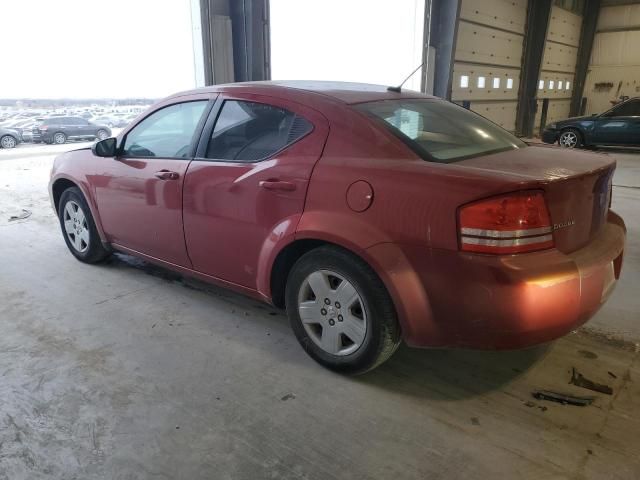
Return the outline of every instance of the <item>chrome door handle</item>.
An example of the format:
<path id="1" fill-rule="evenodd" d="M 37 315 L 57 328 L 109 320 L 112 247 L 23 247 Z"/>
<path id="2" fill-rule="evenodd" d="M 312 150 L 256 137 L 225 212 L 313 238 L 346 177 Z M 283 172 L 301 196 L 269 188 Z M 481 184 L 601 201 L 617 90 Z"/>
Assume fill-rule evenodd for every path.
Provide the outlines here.
<path id="1" fill-rule="evenodd" d="M 259 182 L 259 187 L 269 190 L 294 191 L 296 187 L 295 183 L 273 179 L 268 180 L 264 180 Z"/>
<path id="2" fill-rule="evenodd" d="M 158 179 L 165 180 L 176 180 L 179 178 L 179 174 L 176 172 L 166 170 L 162 169 L 164 170 L 159 171 L 154 174 Z"/>

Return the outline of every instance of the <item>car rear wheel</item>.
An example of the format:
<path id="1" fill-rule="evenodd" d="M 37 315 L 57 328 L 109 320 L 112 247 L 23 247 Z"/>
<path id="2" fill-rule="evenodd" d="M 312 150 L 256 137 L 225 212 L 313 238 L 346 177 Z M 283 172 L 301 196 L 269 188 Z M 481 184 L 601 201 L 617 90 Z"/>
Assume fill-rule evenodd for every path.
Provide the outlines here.
<path id="1" fill-rule="evenodd" d="M 67 245 L 72 254 L 79 260 L 86 263 L 96 263 L 107 257 L 109 253 L 102 244 L 89 208 L 83 195 L 79 188 L 75 187 L 70 187 L 62 193 L 58 208 L 58 212 L 61 228 Z"/>
<path id="2" fill-rule="evenodd" d="M 349 374 L 361 374 L 376 367 L 388 359 L 400 344 L 401 338 L 394 305 L 384 285 L 372 269 L 361 259 L 339 248 L 328 246 L 313 250 L 304 255 L 296 262 L 289 275 L 286 287 L 286 306 L 291 325 L 298 340 L 307 353 L 317 362 L 332 370 Z"/>
<path id="3" fill-rule="evenodd" d="M 582 144 L 581 135 L 579 131 L 575 129 L 567 129 L 562 131 L 559 137 L 558 142 L 561 147 L 568 148 L 573 148 L 580 147 Z"/>
<path id="4" fill-rule="evenodd" d="M 97 132 L 97 136 L 96 134 L 98 140 L 103 140 L 109 137 L 109 136 L 108 132 L 102 129 Z"/>
<path id="5" fill-rule="evenodd" d="M 58 132 L 54 134 L 53 139 L 53 143 L 58 144 L 63 144 L 66 142 L 67 138 L 65 134 L 61 132 Z"/>
<path id="6" fill-rule="evenodd" d="M 0 146 L 7 149 L 14 148 L 17 146 L 17 142 L 15 138 L 10 135 L 6 135 L 1 138 L 0 139 Z"/>

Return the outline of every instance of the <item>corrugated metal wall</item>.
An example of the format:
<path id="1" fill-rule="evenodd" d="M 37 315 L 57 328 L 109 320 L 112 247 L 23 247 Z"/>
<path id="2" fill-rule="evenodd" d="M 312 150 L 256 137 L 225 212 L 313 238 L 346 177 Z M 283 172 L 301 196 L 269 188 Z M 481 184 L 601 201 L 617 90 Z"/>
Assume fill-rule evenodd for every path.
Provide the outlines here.
<path id="1" fill-rule="evenodd" d="M 461 0 L 452 83 L 452 100 L 458 103 L 471 101 L 471 109 L 511 131 L 515 130 L 516 108 L 522 58 L 523 44 L 526 21 L 527 1 L 523 0 Z"/>
<path id="2" fill-rule="evenodd" d="M 594 41 L 589 69 L 585 85 L 584 95 L 587 99 L 586 113 L 600 113 L 610 108 L 613 101 L 624 95 L 629 97 L 640 96 L 640 4 L 602 7 L 599 15 L 596 35 Z"/>
<path id="3" fill-rule="evenodd" d="M 535 131 L 539 127 L 542 108 L 542 99 L 548 98 L 549 102 L 546 123 L 549 123 L 569 117 L 570 102 L 573 88 L 576 63 L 582 23 L 582 16 L 554 5 L 551 12 L 549 21 L 541 71 L 538 82 L 538 107 L 535 120 Z"/>

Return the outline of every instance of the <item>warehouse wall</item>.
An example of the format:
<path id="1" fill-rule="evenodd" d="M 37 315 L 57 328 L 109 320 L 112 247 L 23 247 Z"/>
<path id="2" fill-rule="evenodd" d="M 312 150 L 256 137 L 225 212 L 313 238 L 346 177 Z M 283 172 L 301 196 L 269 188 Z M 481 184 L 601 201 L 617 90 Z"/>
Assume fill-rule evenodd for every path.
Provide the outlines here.
<path id="1" fill-rule="evenodd" d="M 458 103 L 470 102 L 472 110 L 484 116 L 508 130 L 515 130 L 518 89 L 520 82 L 520 75 L 527 8 L 527 0 L 488 0 L 481 2 L 473 0 L 461 0 L 455 48 L 453 74 L 451 86 L 451 99 Z"/>
<path id="2" fill-rule="evenodd" d="M 533 129 L 539 128 L 542 111 L 542 102 L 545 97 L 549 99 L 546 124 L 569 117 L 569 112 L 572 92 L 574 84 L 574 76 L 582 23 L 582 16 L 554 4 L 550 15 L 541 71 L 538 81 L 538 106 Z"/>
<path id="3" fill-rule="evenodd" d="M 640 95 L 640 28 L 640 4 L 612 6 L 601 7 L 585 88 L 583 96 L 587 97 L 586 114 L 600 113 L 610 108 L 613 101 L 623 95 L 632 97 Z"/>

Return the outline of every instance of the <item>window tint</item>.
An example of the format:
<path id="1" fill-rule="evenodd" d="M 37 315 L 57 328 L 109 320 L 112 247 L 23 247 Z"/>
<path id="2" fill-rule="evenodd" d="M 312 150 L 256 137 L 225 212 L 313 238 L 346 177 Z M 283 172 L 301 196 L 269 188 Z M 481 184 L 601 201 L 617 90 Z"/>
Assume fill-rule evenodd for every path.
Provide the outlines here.
<path id="1" fill-rule="evenodd" d="M 607 116 L 612 116 L 616 117 L 621 116 L 640 116 L 640 101 L 636 100 L 632 100 L 625 103 L 613 109 Z"/>
<path id="2" fill-rule="evenodd" d="M 194 101 L 169 106 L 155 112 L 143 120 L 127 134 L 124 146 L 124 156 L 133 157 L 176 157 L 185 158 L 189 153 L 189 149 L 195 130 L 207 104 L 207 101 Z"/>
<path id="3" fill-rule="evenodd" d="M 86 125 L 88 124 L 86 120 L 82 118 L 78 117 L 70 117 L 67 123 L 73 125 Z"/>
<path id="4" fill-rule="evenodd" d="M 240 162 L 249 162 L 261 160 L 269 157 L 302 137 L 312 130 L 312 125 L 305 119 L 289 111 L 273 106 L 259 103 L 229 100 L 224 103 L 215 125 L 207 150 L 206 157 L 211 159 L 230 160 Z"/>
<path id="5" fill-rule="evenodd" d="M 361 104 L 356 107 L 383 120 L 385 125 L 425 160 L 447 163 L 479 155 L 508 150 L 523 148 L 526 144 L 496 125 L 482 117 L 463 108 L 448 102 L 439 100 L 388 100 Z"/>

